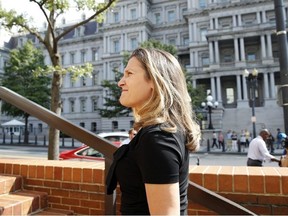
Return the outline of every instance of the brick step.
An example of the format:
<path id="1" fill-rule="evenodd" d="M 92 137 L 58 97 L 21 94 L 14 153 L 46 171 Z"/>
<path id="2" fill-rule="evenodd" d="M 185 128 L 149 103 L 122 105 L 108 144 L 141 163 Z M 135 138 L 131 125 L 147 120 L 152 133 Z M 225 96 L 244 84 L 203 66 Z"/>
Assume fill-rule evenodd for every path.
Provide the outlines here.
<path id="1" fill-rule="evenodd" d="M 68 210 L 56 209 L 51 208 L 47 208 L 31 214 L 31 215 L 35 216 L 40 215 L 64 215 L 62 216 L 69 215 L 75 215 L 73 211 Z"/>
<path id="2" fill-rule="evenodd" d="M 48 197 L 47 193 L 34 191 L 24 190 L 20 190 L 22 191 L 19 191 L 7 194 L 0 195 L 0 215 L 27 215 L 34 212 L 41 210 L 39 209 L 47 208 L 48 204 Z"/>
<path id="3" fill-rule="evenodd" d="M 22 176 L 16 175 L 7 175 L 1 174 L 0 177 L 0 195 L 9 193 L 10 192 L 14 192 L 22 189 L 23 184 L 23 180 Z"/>

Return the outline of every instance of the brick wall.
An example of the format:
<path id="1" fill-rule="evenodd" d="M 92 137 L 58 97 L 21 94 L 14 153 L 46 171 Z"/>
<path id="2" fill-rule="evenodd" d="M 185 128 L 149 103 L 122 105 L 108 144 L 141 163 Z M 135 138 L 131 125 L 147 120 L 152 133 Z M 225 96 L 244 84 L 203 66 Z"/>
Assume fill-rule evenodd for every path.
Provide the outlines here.
<path id="1" fill-rule="evenodd" d="M 25 189 L 47 192 L 49 195 L 49 207 L 73 210 L 76 214 L 95 215 L 104 215 L 104 197 L 105 193 L 104 186 L 104 162 L 70 161 L 33 160 L 13 159 L 0 159 L 0 173 L 21 175 L 24 177 Z M 190 179 L 200 185 L 242 205 L 257 214 L 274 215 L 288 215 L 288 168 L 263 167 L 261 168 L 249 167 L 209 166 L 190 166 Z M 209 214 L 215 214 L 204 207 L 190 201 L 188 215 Z"/>

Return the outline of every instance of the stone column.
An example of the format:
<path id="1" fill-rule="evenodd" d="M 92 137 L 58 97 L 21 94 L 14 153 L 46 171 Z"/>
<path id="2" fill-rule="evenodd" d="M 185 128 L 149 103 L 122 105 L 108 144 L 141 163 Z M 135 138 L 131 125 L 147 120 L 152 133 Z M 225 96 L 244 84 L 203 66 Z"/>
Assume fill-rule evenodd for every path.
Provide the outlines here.
<path id="1" fill-rule="evenodd" d="M 235 62 L 239 62 L 239 49 L 238 42 L 238 38 L 234 38 L 234 43 L 235 57 Z"/>
<path id="2" fill-rule="evenodd" d="M 214 52 L 213 45 L 213 41 L 209 41 L 209 52 L 210 64 L 214 64 L 215 60 L 214 59 Z"/>
<path id="3" fill-rule="evenodd" d="M 218 41 L 216 41 L 214 42 L 215 46 L 214 48 L 215 54 L 215 60 L 216 64 L 219 64 L 220 63 L 219 50 L 219 45 Z"/>
<path id="4" fill-rule="evenodd" d="M 276 90 L 275 82 L 274 73 L 275 72 L 270 72 L 269 75 L 270 75 L 270 79 L 271 91 L 271 98 L 274 99 L 276 98 L 276 92 L 275 94 Z"/>
<path id="5" fill-rule="evenodd" d="M 265 59 L 266 57 L 266 46 L 265 39 L 265 35 L 262 35 L 260 36 L 261 40 L 261 49 L 262 59 Z"/>
<path id="6" fill-rule="evenodd" d="M 241 61 L 245 61 L 246 60 L 245 55 L 245 51 L 244 38 L 240 38 L 240 47 Z"/>
<path id="7" fill-rule="evenodd" d="M 242 75 L 238 75 L 236 76 L 237 88 L 237 97 L 238 101 L 241 101 L 242 100 L 241 89 L 241 83 L 240 76 Z"/>
<path id="8" fill-rule="evenodd" d="M 246 78 L 242 75 L 243 90 L 243 100 L 248 100 L 247 91 L 247 85 Z"/>
<path id="9" fill-rule="evenodd" d="M 221 78 L 222 77 L 218 76 L 216 78 L 217 94 L 217 99 L 219 103 L 222 103 L 222 99 L 221 90 L 222 89 L 221 84 Z"/>
<path id="10" fill-rule="evenodd" d="M 269 87 L 268 81 L 268 77 L 267 73 L 265 73 L 263 74 L 264 78 L 264 99 L 266 99 L 270 98 L 269 94 L 269 90 L 271 87 L 270 85 Z"/>
<path id="11" fill-rule="evenodd" d="M 211 87 L 211 94 L 215 101 L 216 100 L 217 100 L 216 94 L 215 81 L 215 77 L 211 77 L 210 79 Z"/>

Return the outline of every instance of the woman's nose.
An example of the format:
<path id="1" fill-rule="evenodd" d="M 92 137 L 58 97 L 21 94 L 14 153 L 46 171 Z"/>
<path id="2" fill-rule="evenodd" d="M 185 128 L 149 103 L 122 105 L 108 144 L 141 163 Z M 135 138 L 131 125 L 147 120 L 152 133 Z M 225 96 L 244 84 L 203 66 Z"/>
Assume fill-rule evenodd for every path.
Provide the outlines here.
<path id="1" fill-rule="evenodd" d="M 124 85 L 124 76 L 119 80 L 118 85 L 120 87 Z"/>

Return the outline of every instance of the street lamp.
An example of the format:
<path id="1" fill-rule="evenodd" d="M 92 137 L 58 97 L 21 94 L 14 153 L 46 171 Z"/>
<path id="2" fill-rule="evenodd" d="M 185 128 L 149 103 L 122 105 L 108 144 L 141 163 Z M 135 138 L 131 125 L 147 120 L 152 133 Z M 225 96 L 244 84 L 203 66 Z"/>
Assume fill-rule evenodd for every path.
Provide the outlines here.
<path id="1" fill-rule="evenodd" d="M 251 89 L 251 93 L 252 109 L 252 115 L 251 120 L 253 127 L 253 136 L 255 139 L 256 135 L 256 124 L 255 107 L 255 92 L 258 86 L 258 83 L 257 79 L 258 75 L 258 70 L 254 68 L 252 72 L 250 72 L 246 69 L 244 70 L 243 75 L 246 79 L 247 84 L 249 85 L 249 89 Z"/>
<path id="2" fill-rule="evenodd" d="M 209 118 L 209 122 L 208 129 L 214 129 L 212 123 L 211 112 L 212 114 L 212 108 L 216 107 L 218 106 L 218 102 L 217 101 L 213 102 L 213 97 L 210 95 L 208 95 L 206 99 L 207 102 L 202 102 L 201 105 L 204 109 L 205 107 L 208 108 Z"/>

